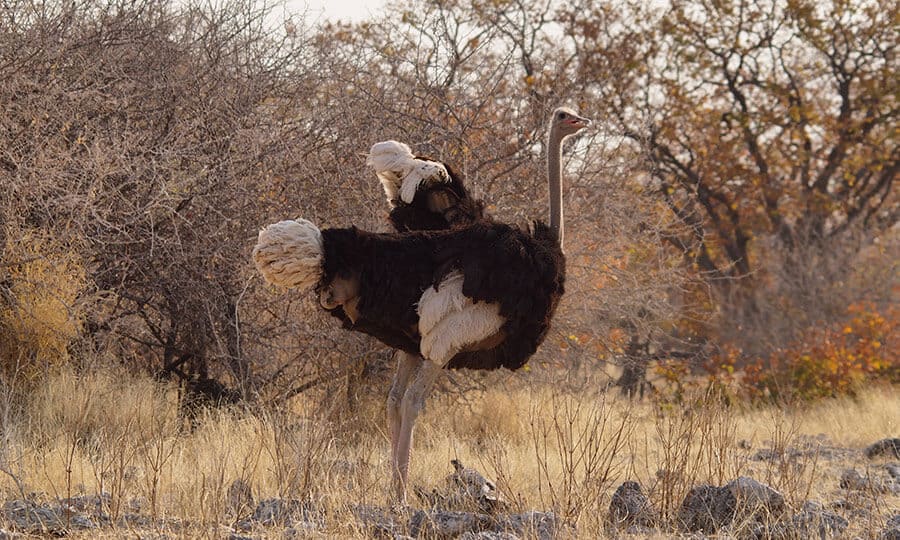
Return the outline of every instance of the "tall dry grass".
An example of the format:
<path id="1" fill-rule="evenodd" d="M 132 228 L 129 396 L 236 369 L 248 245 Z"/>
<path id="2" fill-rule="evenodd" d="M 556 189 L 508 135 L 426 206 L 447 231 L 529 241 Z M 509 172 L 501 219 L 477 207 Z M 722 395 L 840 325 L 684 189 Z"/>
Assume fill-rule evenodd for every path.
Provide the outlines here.
<path id="1" fill-rule="evenodd" d="M 191 425 L 179 417 L 177 389 L 147 378 L 112 372 L 84 374 L 62 371 L 53 375 L 24 403 L 4 409 L 0 488 L 5 501 L 34 491 L 49 499 L 107 492 L 105 511 L 115 518 L 131 513 L 190 523 L 183 535 L 212 534 L 237 516 L 228 503 L 228 487 L 237 479 L 250 485 L 255 499 L 277 498 L 305 500 L 325 515 L 328 535 L 347 537 L 364 535 L 349 512 L 355 504 L 386 505 L 389 497 L 388 447 L 383 428 L 381 394 L 363 400 L 355 417 L 317 416 L 323 396 L 299 398 L 284 410 L 253 411 L 240 409 L 208 411 Z M 422 416 L 415 436 L 411 475 L 414 484 L 429 488 L 438 485 L 451 470 L 449 460 L 458 459 L 494 479 L 505 498 L 517 509 L 553 510 L 566 518 L 583 537 L 604 537 L 609 497 L 624 480 L 638 480 L 664 515 L 672 516 L 689 488 L 702 482 L 721 485 L 740 475 L 750 475 L 781 491 L 794 508 L 809 499 L 826 500 L 836 486 L 835 466 L 814 451 L 797 460 L 787 449 L 834 445 L 858 447 L 898 432 L 900 397 L 890 389 L 874 389 L 859 399 L 822 402 L 803 410 L 770 409 L 743 411 L 709 401 L 687 408 L 635 403 L 598 392 L 570 393 L 517 376 L 500 387 L 467 396 L 464 406 L 454 394 L 435 395 Z M 783 453 L 784 459 L 752 460 L 752 455 L 761 448 Z"/>

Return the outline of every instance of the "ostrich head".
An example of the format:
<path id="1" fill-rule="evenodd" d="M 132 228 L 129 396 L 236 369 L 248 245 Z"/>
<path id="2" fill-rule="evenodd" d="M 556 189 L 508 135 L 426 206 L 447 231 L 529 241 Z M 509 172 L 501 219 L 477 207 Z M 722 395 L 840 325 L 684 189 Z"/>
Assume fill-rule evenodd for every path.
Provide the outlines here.
<path id="1" fill-rule="evenodd" d="M 559 107 L 553 111 L 550 127 L 550 137 L 560 140 L 576 133 L 589 125 L 592 121 L 577 114 L 574 110 L 567 107 Z"/>

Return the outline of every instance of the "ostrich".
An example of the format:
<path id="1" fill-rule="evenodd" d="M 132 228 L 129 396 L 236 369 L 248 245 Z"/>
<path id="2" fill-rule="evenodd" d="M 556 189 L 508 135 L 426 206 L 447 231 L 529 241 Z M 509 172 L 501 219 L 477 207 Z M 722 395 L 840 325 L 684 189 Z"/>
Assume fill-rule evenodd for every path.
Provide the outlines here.
<path id="1" fill-rule="evenodd" d="M 390 171 L 378 172 L 390 201 L 398 200 L 407 206 L 398 214 L 393 213 L 402 206 L 395 201 L 391 219 L 396 228 L 429 222 L 428 213 L 440 214 L 446 225 L 398 233 L 373 233 L 353 228 L 320 229 L 305 219 L 283 221 L 263 228 L 252 253 L 257 268 L 269 283 L 305 291 L 316 289 L 320 306 L 343 321 L 345 328 L 366 333 L 401 352 L 387 404 L 392 456 L 392 484 L 400 503 L 405 503 L 413 425 L 442 368 L 519 369 L 531 357 L 545 337 L 564 288 L 565 272 L 561 178 L 561 150 L 563 140 L 591 123 L 568 108 L 558 108 L 550 119 L 548 141 L 548 179 L 550 195 L 550 223 L 535 221 L 527 231 L 484 217 L 479 204 L 470 200 L 461 183 L 450 174 L 442 175 L 436 166 L 409 180 L 411 187 L 404 189 L 405 179 Z M 446 212 L 450 207 L 461 207 L 475 213 Z"/>

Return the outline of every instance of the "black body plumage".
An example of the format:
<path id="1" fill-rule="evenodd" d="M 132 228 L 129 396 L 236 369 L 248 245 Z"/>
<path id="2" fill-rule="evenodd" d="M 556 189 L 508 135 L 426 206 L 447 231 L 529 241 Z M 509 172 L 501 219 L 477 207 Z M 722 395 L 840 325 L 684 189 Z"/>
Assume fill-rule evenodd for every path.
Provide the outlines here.
<path id="1" fill-rule="evenodd" d="M 523 366 L 544 339 L 564 288 L 565 272 L 564 256 L 550 229 L 542 223 L 535 221 L 532 232 L 486 220 L 478 220 L 471 224 L 446 230 L 397 233 L 370 233 L 353 227 L 342 229 L 323 229 L 324 267 L 323 283 L 329 283 L 337 277 L 358 279 L 359 285 L 358 318 L 354 324 L 340 307 L 330 312 L 341 320 L 346 328 L 371 335 L 386 344 L 413 354 L 419 354 L 419 341 L 417 304 L 427 287 L 436 286 L 451 272 L 458 269 L 463 275 L 463 294 L 477 302 L 497 303 L 506 322 L 501 329 L 505 338 L 498 346 L 485 350 L 459 353 L 446 364 L 448 368 L 494 369 L 502 367 L 515 370 Z"/>

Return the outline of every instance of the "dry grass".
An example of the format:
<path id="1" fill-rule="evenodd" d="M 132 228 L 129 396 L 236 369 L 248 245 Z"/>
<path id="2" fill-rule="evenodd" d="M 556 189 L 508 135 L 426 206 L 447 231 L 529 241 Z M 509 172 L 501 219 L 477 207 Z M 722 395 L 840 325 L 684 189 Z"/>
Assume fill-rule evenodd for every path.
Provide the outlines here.
<path id="1" fill-rule="evenodd" d="M 694 408 L 661 408 L 601 394 L 570 395 L 522 378 L 503 387 L 468 397 L 464 407 L 454 395 L 435 396 L 421 418 L 414 446 L 411 479 L 426 488 L 439 484 L 450 469 L 449 460 L 456 458 L 494 478 L 506 498 L 518 508 L 552 510 L 565 515 L 586 538 L 603 536 L 609 497 L 622 480 L 637 479 L 662 511 L 670 516 L 691 486 L 705 482 L 721 485 L 740 475 L 749 475 L 780 490 L 795 509 L 810 498 L 826 502 L 837 499 L 841 468 L 861 464 L 859 448 L 900 431 L 900 396 L 893 388 L 875 389 L 857 399 L 823 402 L 802 410 L 765 409 L 744 412 L 710 404 Z M 3 422 L 2 488 L 4 500 L 23 497 L 21 491 L 36 491 L 46 498 L 62 498 L 80 494 L 109 493 L 108 512 L 113 518 L 136 511 L 160 520 L 190 522 L 185 536 L 212 535 L 233 518 L 226 503 L 227 488 L 238 478 L 250 483 L 255 499 L 292 498 L 308 500 L 326 513 L 327 535 L 362 536 L 347 510 L 351 504 L 385 505 L 388 499 L 387 443 L 382 426 L 382 395 L 364 401 L 355 417 L 342 422 L 310 417 L 306 410 L 314 404 L 297 401 L 290 412 L 209 411 L 192 430 L 178 417 L 177 390 L 145 378 L 106 373 L 79 376 L 66 372 L 53 376 L 19 409 L 11 405 Z M 886 496 L 873 500 L 879 516 L 897 510 L 898 499 Z M 774 449 L 774 459 L 751 459 L 760 449 Z"/>

